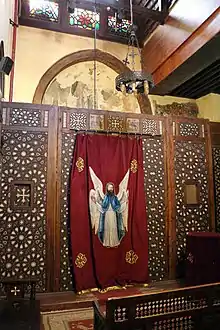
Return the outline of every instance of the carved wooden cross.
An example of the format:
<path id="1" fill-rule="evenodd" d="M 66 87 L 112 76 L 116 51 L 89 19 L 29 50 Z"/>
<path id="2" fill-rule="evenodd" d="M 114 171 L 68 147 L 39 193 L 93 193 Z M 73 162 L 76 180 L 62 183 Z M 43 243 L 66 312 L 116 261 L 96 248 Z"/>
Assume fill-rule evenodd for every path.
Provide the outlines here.
<path id="1" fill-rule="evenodd" d="M 11 290 L 11 293 L 14 293 L 14 296 L 17 296 L 17 293 L 21 292 L 20 291 L 15 285 L 14 290 Z"/>
<path id="2" fill-rule="evenodd" d="M 21 191 L 21 193 L 18 192 L 16 195 L 18 199 L 19 198 L 22 197 L 22 203 L 25 203 L 27 197 L 28 199 L 30 197 L 30 193 L 26 193 L 26 189 L 24 188 L 22 188 Z"/>

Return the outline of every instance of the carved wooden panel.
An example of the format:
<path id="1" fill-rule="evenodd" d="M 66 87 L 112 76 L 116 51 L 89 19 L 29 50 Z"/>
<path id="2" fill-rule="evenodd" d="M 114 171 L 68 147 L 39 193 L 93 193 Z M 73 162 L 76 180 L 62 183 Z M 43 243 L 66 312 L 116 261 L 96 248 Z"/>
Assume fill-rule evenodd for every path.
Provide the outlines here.
<path id="1" fill-rule="evenodd" d="M 176 141 L 175 146 L 175 186 L 176 198 L 176 223 L 177 245 L 177 256 L 180 257 L 184 253 L 187 233 L 191 231 L 208 231 L 209 227 L 209 207 L 208 184 L 208 175 L 207 168 L 205 144 L 203 143 L 188 141 Z M 187 182 L 193 182 L 199 184 L 199 205 L 187 205 L 185 201 L 185 186 Z"/>
<path id="2" fill-rule="evenodd" d="M 87 119 L 88 115 L 85 113 L 75 112 L 71 112 L 73 113 L 70 113 L 70 127 L 71 129 L 80 130 L 86 130 L 88 125 L 87 126 L 88 117 Z"/>
<path id="3" fill-rule="evenodd" d="M 69 252 L 68 245 L 69 247 L 68 234 L 68 204 L 70 172 L 75 141 L 76 134 L 73 132 L 68 133 L 63 131 L 62 135 L 61 154 L 61 192 L 60 199 L 61 197 L 60 214 L 60 224 L 61 228 L 60 239 L 60 248 L 61 252 L 60 267 L 60 290 L 62 291 L 69 290 L 73 290 L 72 281 L 70 267 Z"/>
<path id="4" fill-rule="evenodd" d="M 199 137 L 200 133 L 200 125 L 198 123 L 182 122 L 183 123 L 179 123 L 179 135 L 182 136 L 192 136 Z"/>
<path id="5" fill-rule="evenodd" d="M 3 155 L 1 159 L 1 190 L 0 213 L 0 233 L 1 237 L 0 246 L 1 272 L 1 278 L 28 279 L 31 277 L 37 278 L 37 291 L 45 291 L 45 278 L 46 274 L 45 267 L 45 236 L 46 230 L 45 226 L 46 218 L 46 186 L 47 164 L 47 146 L 48 136 L 47 132 L 43 132 L 19 130 L 15 130 L 5 127 L 2 132 L 3 142 Z M 32 121 L 31 112 L 27 115 L 25 111 L 22 110 L 11 112 L 10 122 L 29 126 Z M 37 124 L 39 117 L 34 114 L 33 122 Z M 23 117 L 24 121 L 20 122 Z"/>
<path id="6" fill-rule="evenodd" d="M 147 210 L 147 218 L 149 234 L 149 275 L 152 280 L 163 280 L 167 275 L 167 265 L 166 242 L 166 236 L 165 229 L 166 225 L 165 220 L 165 207 L 164 164 L 164 143 L 162 139 L 158 138 L 147 138 L 143 137 L 143 156 L 144 174 Z"/>
<path id="7" fill-rule="evenodd" d="M 172 104 L 160 105 L 155 101 L 154 102 L 155 110 L 155 114 L 157 115 L 161 115 L 165 116 L 169 115 L 187 117 L 197 117 L 198 115 L 198 107 L 196 103 L 189 102 L 187 103 L 181 103 L 173 102 Z"/>
<path id="8" fill-rule="evenodd" d="M 219 233 L 220 231 L 220 147 L 213 147 L 213 159 L 214 173 L 215 191 L 215 201 L 216 219 L 216 228 Z"/>
<path id="9" fill-rule="evenodd" d="M 176 297 L 171 294 L 170 297 L 163 297 L 159 300 L 152 301 L 144 302 L 137 304 L 135 309 L 136 313 L 135 318 L 138 319 L 147 318 L 145 317 L 166 313 L 170 313 L 187 310 L 191 310 L 193 308 L 200 308 L 204 306 L 206 302 L 205 299 L 198 300 L 192 303 L 192 295 L 187 295 L 180 297 Z M 159 321 L 155 321 L 153 329 L 158 330 L 164 329 L 169 330 L 192 329 L 193 324 L 191 315 L 187 315 L 189 316 L 168 318 L 167 320 Z"/>
<path id="10" fill-rule="evenodd" d="M 9 124 L 11 125 L 15 125 L 33 127 L 40 127 L 41 125 L 41 110 L 36 109 L 32 110 L 34 109 L 15 108 L 11 108 L 10 110 L 9 108 Z"/>
<path id="11" fill-rule="evenodd" d="M 125 133 L 131 133 L 151 135 L 162 135 L 162 124 L 161 120 L 152 116 L 147 116 L 140 114 L 134 114 L 118 112 L 98 111 L 82 109 L 75 109 L 73 110 L 62 110 L 62 127 L 65 129 L 69 129 L 85 131 L 87 130 L 94 131 L 120 132 Z"/>
<path id="12" fill-rule="evenodd" d="M 177 242 L 177 253 L 179 257 L 185 246 L 186 234 L 190 231 L 207 231 L 209 226 L 208 183 L 209 159 L 206 155 L 207 145 L 204 136 L 204 125 L 207 133 L 206 125 L 203 120 L 174 119 L 173 131 L 171 120 L 149 115 L 77 109 L 70 109 L 45 106 L 16 104 L 8 105 L 4 103 L 2 110 L 2 117 L 3 155 L 0 159 L 1 192 L 0 199 L 0 257 L 1 261 L 0 274 L 1 278 L 37 278 L 37 291 L 44 291 L 46 286 L 48 290 L 69 290 L 73 289 L 70 267 L 71 261 L 69 257 L 68 216 L 69 176 L 76 134 L 77 130 L 116 131 L 127 133 L 143 134 L 144 177 L 145 183 L 149 237 L 149 271 L 151 280 L 162 280 L 168 276 L 168 261 L 175 253 L 172 242 Z M 216 186 L 217 218 L 219 218 L 219 167 L 220 149 L 214 147 L 213 151 Z M 194 195 L 186 196 L 186 184 L 190 189 L 196 186 L 193 191 Z M 167 166 L 174 166 L 174 177 L 170 170 L 167 177 Z M 162 123 L 169 124 L 165 129 L 166 135 L 162 136 Z M 170 214 L 175 211 L 176 223 L 171 221 Z M 167 190 L 167 182 L 172 186 L 175 182 L 175 187 L 171 187 L 172 194 Z M 168 236 L 170 256 L 167 254 Z M 168 199 L 171 195 L 173 202 L 169 204 Z M 61 188 L 57 192 L 56 187 Z M 59 122 L 59 113 L 61 118 Z"/>
<path id="13" fill-rule="evenodd" d="M 123 116 L 117 115 L 119 116 L 115 115 L 109 115 L 107 121 L 108 125 L 107 123 L 107 130 L 109 131 L 120 132 L 124 131 L 124 120 Z"/>

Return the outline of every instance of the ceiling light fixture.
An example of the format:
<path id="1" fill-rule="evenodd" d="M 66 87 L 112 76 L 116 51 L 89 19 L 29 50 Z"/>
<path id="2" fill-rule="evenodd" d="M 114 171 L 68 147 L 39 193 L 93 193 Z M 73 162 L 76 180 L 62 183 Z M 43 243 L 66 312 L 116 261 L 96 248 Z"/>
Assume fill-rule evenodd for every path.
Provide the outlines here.
<path id="1" fill-rule="evenodd" d="M 124 61 L 125 65 L 131 64 L 132 71 L 127 71 L 122 73 L 117 76 L 115 81 L 117 90 L 122 92 L 125 94 L 143 94 L 148 95 L 150 88 L 154 86 L 152 75 L 146 72 L 142 71 L 135 71 L 135 56 L 139 55 L 142 68 L 142 60 L 141 53 L 138 40 L 136 34 L 137 27 L 133 24 L 133 13 L 132 0 L 130 0 L 130 10 L 131 22 L 129 34 L 128 47 L 128 51 L 126 57 Z M 137 46 L 138 54 L 134 51 Z M 129 62 L 129 58 L 131 58 L 131 63 Z"/>

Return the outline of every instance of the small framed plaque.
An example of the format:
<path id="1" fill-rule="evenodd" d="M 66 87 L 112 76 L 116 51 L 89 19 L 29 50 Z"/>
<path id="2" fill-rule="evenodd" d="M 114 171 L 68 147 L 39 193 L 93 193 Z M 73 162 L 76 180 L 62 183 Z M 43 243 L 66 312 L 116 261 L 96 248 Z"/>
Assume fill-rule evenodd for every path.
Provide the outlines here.
<path id="1" fill-rule="evenodd" d="M 185 204 L 188 206 L 195 206 L 200 204 L 200 187 L 198 183 L 194 181 L 187 181 L 185 184 L 185 192 L 184 190 L 185 198 Z"/>

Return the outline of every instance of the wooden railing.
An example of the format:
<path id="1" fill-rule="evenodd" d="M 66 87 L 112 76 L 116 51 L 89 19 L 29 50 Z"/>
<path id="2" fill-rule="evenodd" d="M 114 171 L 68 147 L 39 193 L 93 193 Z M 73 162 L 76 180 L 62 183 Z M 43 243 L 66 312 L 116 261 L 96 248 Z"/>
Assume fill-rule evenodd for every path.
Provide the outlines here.
<path id="1" fill-rule="evenodd" d="M 109 329 L 113 330 L 118 329 L 155 329 L 173 329 L 177 330 L 181 329 L 219 329 L 220 311 L 220 283 L 206 285 L 182 288 L 171 291 L 166 291 L 159 293 L 132 296 L 124 298 L 112 298 L 107 301 L 105 311 L 94 301 L 94 330 Z"/>

